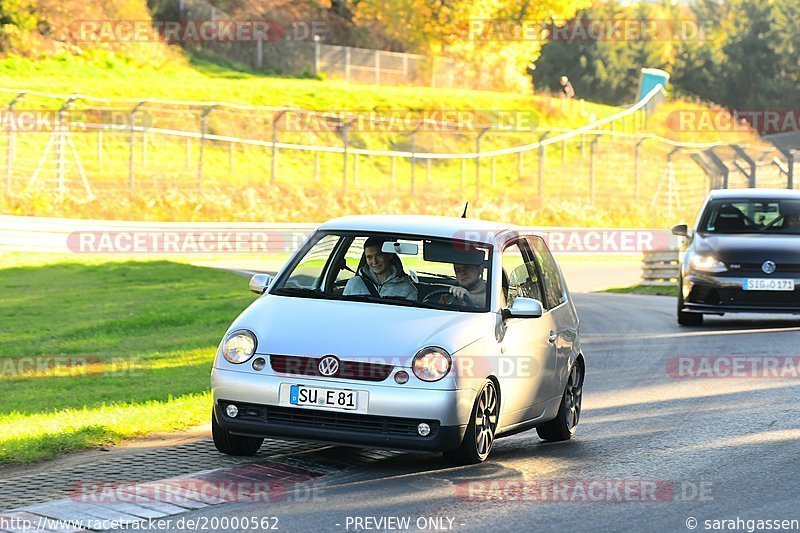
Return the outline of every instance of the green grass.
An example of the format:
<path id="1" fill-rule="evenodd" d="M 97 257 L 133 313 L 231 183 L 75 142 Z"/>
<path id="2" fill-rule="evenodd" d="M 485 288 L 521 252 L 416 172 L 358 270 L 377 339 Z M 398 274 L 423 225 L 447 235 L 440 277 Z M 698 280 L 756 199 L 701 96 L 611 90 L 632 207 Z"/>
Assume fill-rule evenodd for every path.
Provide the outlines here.
<path id="1" fill-rule="evenodd" d="M 607 289 L 600 292 L 605 292 L 625 294 L 633 294 L 652 295 L 677 297 L 677 286 L 650 286 L 638 284 L 629 287 L 613 288 Z"/>
<path id="2" fill-rule="evenodd" d="M 162 64 L 144 67 L 125 57 L 96 51 L 82 56 L 64 54 L 56 58 L 35 61 L 12 55 L 0 61 L 0 87 L 36 90 L 62 94 L 76 93 L 108 98 L 144 98 L 201 101 L 224 101 L 250 105 L 287 106 L 321 110 L 430 110 L 435 109 L 458 110 L 469 109 L 492 110 L 541 110 L 550 98 L 525 94 L 459 89 L 441 89 L 411 86 L 379 86 L 348 83 L 341 81 L 278 77 L 234 70 L 202 60 L 190 62 L 179 56 L 165 58 Z M 553 125 L 568 126 L 586 123 L 586 118 L 577 113 L 566 114 L 553 109 Z M 600 118 L 617 111 L 614 107 L 586 102 L 584 110 Z"/>
<path id="3" fill-rule="evenodd" d="M 26 264 L 18 257 L 7 262 L 4 256 L 2 264 L 11 265 L 0 269 L 0 316 L 0 398 L 0 464 L 31 461 L 152 432 L 176 430 L 207 421 L 211 406 L 208 388 L 211 365 L 218 342 L 232 319 L 252 300 L 243 277 L 226 272 L 163 261 L 137 262 L 52 263 Z"/>

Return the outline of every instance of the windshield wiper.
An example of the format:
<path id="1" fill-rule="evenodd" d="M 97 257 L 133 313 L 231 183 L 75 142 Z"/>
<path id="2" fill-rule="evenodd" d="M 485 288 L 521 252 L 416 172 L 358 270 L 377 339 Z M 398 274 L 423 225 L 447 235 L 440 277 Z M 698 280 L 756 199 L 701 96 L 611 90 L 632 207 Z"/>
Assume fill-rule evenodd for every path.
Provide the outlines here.
<path id="1" fill-rule="evenodd" d="M 291 296 L 324 299 L 336 299 L 331 295 L 327 294 L 318 289 L 313 289 L 298 287 L 283 287 L 273 290 L 272 294 L 284 296 Z"/>

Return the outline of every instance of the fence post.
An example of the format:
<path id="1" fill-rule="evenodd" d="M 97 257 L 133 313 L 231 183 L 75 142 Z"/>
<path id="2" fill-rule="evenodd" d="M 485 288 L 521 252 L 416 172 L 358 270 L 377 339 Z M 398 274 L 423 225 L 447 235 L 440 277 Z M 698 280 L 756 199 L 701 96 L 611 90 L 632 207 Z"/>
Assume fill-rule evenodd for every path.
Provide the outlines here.
<path id="1" fill-rule="evenodd" d="M 273 116 L 272 125 L 272 144 L 271 175 L 270 182 L 274 183 L 277 176 L 277 159 L 278 155 L 277 146 L 277 123 L 288 110 L 282 110 Z"/>
<path id="2" fill-rule="evenodd" d="M 585 135 L 583 134 L 581 134 L 581 138 L 580 151 L 581 156 L 584 156 L 585 154 Z"/>
<path id="3" fill-rule="evenodd" d="M 543 185 L 544 171 L 546 156 L 546 145 L 543 143 L 549 135 L 551 131 L 547 131 L 538 138 L 539 147 L 538 168 L 538 206 L 543 206 Z"/>
<path id="4" fill-rule="evenodd" d="M 600 139 L 600 135 L 596 135 L 590 144 L 590 204 L 594 204 L 595 196 L 595 190 L 594 186 L 595 182 L 595 171 L 596 167 L 595 163 L 596 155 L 596 146 Z"/>
<path id="5" fill-rule="evenodd" d="M 476 201 L 480 195 L 480 145 L 482 136 L 488 131 L 490 130 L 490 127 L 484 127 L 479 133 L 476 139 L 476 176 L 475 191 Z"/>
<path id="6" fill-rule="evenodd" d="M 147 132 L 143 130 L 142 135 L 142 164 L 143 168 L 146 168 L 148 159 L 148 141 Z"/>
<path id="7" fill-rule="evenodd" d="M 350 51 L 350 47 L 345 47 L 345 80 L 349 82 L 350 78 L 350 62 L 351 58 Z"/>
<path id="8" fill-rule="evenodd" d="M 129 114 L 129 193 L 134 195 L 135 189 L 134 160 L 134 116 L 141 106 L 142 106 L 147 102 L 141 101 L 135 105 Z"/>
<path id="9" fill-rule="evenodd" d="M 390 156 L 391 162 L 391 186 L 394 187 L 396 180 L 396 157 L 392 156 Z"/>
<path id="10" fill-rule="evenodd" d="M 521 151 L 519 152 L 518 153 L 518 180 L 521 181 L 523 180 L 523 174 L 524 168 L 523 170 L 524 165 L 523 158 L 523 152 Z"/>
<path id="11" fill-rule="evenodd" d="M 756 182 L 757 184 L 756 175 L 756 163 L 742 147 L 736 144 L 733 144 L 732 147 L 739 157 L 740 156 L 748 164 L 750 168 L 749 179 L 749 188 L 756 188 Z"/>
<path id="12" fill-rule="evenodd" d="M 258 70 L 263 70 L 263 41 L 261 35 L 259 35 L 256 44 L 256 61 Z"/>
<path id="13" fill-rule="evenodd" d="M 359 154 L 354 152 L 353 157 L 353 181 L 356 187 L 359 183 L 358 164 L 359 158 Z"/>
<path id="14" fill-rule="evenodd" d="M 232 174 L 234 173 L 234 164 L 235 150 L 235 146 L 233 141 L 232 140 L 229 144 L 229 173 Z"/>
<path id="15" fill-rule="evenodd" d="M 98 167 L 102 167 L 103 153 L 103 131 L 102 127 L 98 128 L 97 135 L 97 163 Z"/>
<path id="16" fill-rule="evenodd" d="M 58 192 L 59 196 L 63 195 L 66 191 L 65 176 L 66 178 L 65 143 L 67 133 L 64 129 L 63 113 L 71 104 L 77 98 L 73 97 L 69 97 L 58 111 L 57 125 L 56 150 L 57 156 L 57 174 Z"/>
<path id="17" fill-rule="evenodd" d="M 780 173 L 785 173 L 787 178 L 787 189 L 794 189 L 794 180 L 793 176 L 794 164 L 795 157 L 791 148 L 785 148 L 776 143 L 773 143 L 776 148 L 786 159 L 787 165 L 785 170 L 779 166 Z"/>
<path id="18" fill-rule="evenodd" d="M 375 50 L 375 67 L 374 65 L 375 73 L 375 83 L 376 85 L 380 85 L 381 78 L 380 77 L 380 70 L 381 66 L 380 59 L 380 50 Z"/>
<path id="19" fill-rule="evenodd" d="M 561 164 L 562 166 L 566 166 L 566 158 L 567 140 L 563 138 L 561 145 Z"/>
<path id="20" fill-rule="evenodd" d="M 11 194 L 11 186 L 13 170 L 14 150 L 15 137 L 14 136 L 14 130 L 15 126 L 13 116 L 13 107 L 19 100 L 25 96 L 25 92 L 19 94 L 14 98 L 10 102 L 7 109 L 7 134 L 6 175 L 6 190 L 7 194 Z"/>
<path id="21" fill-rule="evenodd" d="M 411 156 L 410 160 L 411 164 L 411 181 L 410 185 L 411 189 L 411 194 L 414 195 L 415 191 L 415 177 L 416 155 L 416 135 L 418 131 L 422 125 L 420 121 L 410 133 L 411 152 Z"/>
<path id="22" fill-rule="evenodd" d="M 430 185 L 431 177 L 431 159 L 426 159 L 426 184 Z"/>
<path id="23" fill-rule="evenodd" d="M 315 77 L 318 77 L 320 73 L 320 63 L 321 53 L 320 36 L 315 34 L 313 38 L 314 42 L 314 73 Z"/>
<path id="24" fill-rule="evenodd" d="M 202 190 L 203 169 L 204 153 L 204 149 L 206 136 L 207 122 L 207 117 L 217 105 L 211 105 L 205 109 L 201 116 L 201 134 L 199 150 L 197 174 L 197 185 L 198 191 Z"/>
<path id="25" fill-rule="evenodd" d="M 640 195 L 640 146 L 645 142 L 646 138 L 642 138 L 635 144 L 634 159 L 634 177 L 635 199 L 638 200 Z"/>
<path id="26" fill-rule="evenodd" d="M 190 157 L 190 138 L 186 136 L 185 143 L 185 159 L 184 172 L 188 171 L 189 167 Z"/>
<path id="27" fill-rule="evenodd" d="M 342 134 L 343 144 L 343 163 L 342 167 L 343 171 L 342 178 L 342 194 L 345 195 L 347 191 L 347 157 L 348 153 L 349 137 L 348 132 L 350 127 L 354 121 L 351 121 L 347 123 L 341 123 L 339 127 Z"/>
<path id="28" fill-rule="evenodd" d="M 315 183 L 319 181 L 319 151 L 315 150 L 314 153 L 314 181 Z"/>

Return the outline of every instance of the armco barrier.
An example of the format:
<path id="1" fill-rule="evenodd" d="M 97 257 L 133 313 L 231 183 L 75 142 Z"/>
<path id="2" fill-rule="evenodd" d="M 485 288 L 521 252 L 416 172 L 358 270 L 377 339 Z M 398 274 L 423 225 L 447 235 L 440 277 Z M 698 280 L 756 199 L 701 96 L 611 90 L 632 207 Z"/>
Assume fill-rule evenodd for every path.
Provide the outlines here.
<path id="1" fill-rule="evenodd" d="M 666 249 L 647 251 L 643 251 L 642 282 L 643 285 L 654 286 L 676 286 L 679 275 L 679 254 L 677 249 Z"/>

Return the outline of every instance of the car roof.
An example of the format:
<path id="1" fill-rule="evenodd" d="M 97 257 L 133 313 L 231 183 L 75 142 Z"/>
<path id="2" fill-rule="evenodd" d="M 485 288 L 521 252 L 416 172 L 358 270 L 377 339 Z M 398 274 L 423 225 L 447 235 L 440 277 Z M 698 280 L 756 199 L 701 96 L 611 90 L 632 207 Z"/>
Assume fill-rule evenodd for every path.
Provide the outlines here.
<path id="1" fill-rule="evenodd" d="M 710 193 L 710 199 L 714 200 L 719 199 L 800 199 L 800 190 L 748 188 L 746 189 L 733 189 L 715 190 Z"/>
<path id="2" fill-rule="evenodd" d="M 420 215 L 358 215 L 337 218 L 328 221 L 319 226 L 319 230 L 342 230 L 385 233 L 393 233 L 458 239 L 489 244 L 493 243 L 496 236 L 507 230 L 518 230 L 522 229 L 514 225 L 468 218 Z"/>

